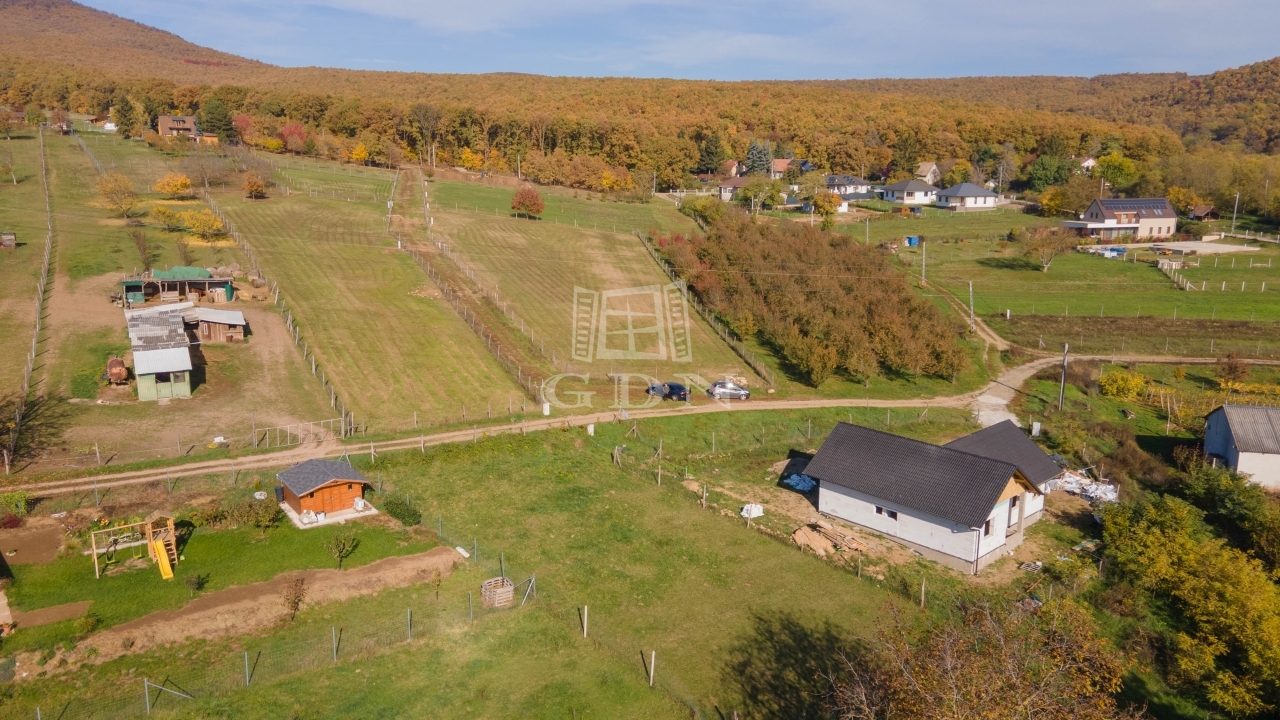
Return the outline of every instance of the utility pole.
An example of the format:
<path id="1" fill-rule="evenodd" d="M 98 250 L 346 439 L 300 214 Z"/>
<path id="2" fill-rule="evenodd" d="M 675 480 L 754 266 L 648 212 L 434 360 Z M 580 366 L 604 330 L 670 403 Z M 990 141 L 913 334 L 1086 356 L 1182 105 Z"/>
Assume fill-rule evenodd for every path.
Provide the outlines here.
<path id="1" fill-rule="evenodd" d="M 1235 233 L 1239 202 L 1240 193 L 1237 191 L 1235 198 L 1235 204 L 1233 212 L 1233 217 L 1231 231 L 1233 235 Z"/>
<path id="2" fill-rule="evenodd" d="M 865 240 L 864 244 L 869 246 L 869 233 L 870 217 L 869 212 L 866 220 L 865 233 Z"/>
<path id="3" fill-rule="evenodd" d="M 1064 350 L 1060 386 L 1060 391 L 1058 405 L 1058 410 L 1061 411 L 1064 405 L 1065 387 L 1065 377 L 1067 370 L 1069 345 L 1064 342 Z"/>

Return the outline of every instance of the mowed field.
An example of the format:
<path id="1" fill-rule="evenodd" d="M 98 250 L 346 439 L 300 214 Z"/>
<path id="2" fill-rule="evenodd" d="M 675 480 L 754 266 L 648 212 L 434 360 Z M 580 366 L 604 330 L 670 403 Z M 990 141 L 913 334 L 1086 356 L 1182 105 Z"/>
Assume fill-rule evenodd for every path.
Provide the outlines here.
<path id="1" fill-rule="evenodd" d="M 897 215 L 901 207 L 882 201 L 870 201 L 858 205 L 883 214 L 875 215 L 870 223 L 854 221 L 848 216 L 837 215 L 835 231 L 852 237 L 858 241 L 866 241 L 868 236 L 872 244 L 895 240 L 901 241 L 905 236 L 922 236 L 928 239 L 942 239 L 995 240 L 1007 235 L 1010 230 L 1020 227 L 1054 226 L 1059 220 L 1024 213 L 1017 209 L 1001 208 L 992 211 L 959 213 L 928 207 L 923 208 L 923 217 Z M 810 219 L 806 213 L 774 211 L 765 215 L 782 220 L 805 223 Z M 816 223 L 822 219 L 814 217 Z"/>
<path id="2" fill-rule="evenodd" d="M 1226 240 L 1256 250 L 1226 254 L 1215 260 L 1213 256 L 1194 256 L 1201 266 L 1184 269 L 1182 275 L 1205 290 L 1183 291 L 1152 264 L 1128 262 L 1080 253 L 1067 253 L 1055 259 L 1047 272 L 1042 272 L 1039 262 L 1018 252 L 1016 244 L 1002 249 L 997 242 L 931 243 L 926 246 L 928 278 L 967 303 L 970 281 L 973 285 L 975 310 L 998 332 L 1026 346 L 1038 348 L 1042 337 L 1047 349 L 1060 351 L 1063 341 L 1084 352 L 1166 352 L 1189 355 L 1220 355 L 1230 351 L 1269 357 L 1280 355 L 1280 247 L 1274 244 Z M 899 256 L 913 274 L 919 275 L 920 250 L 901 248 Z M 1140 260 L 1154 257 L 1149 251 L 1137 253 Z"/>
<path id="3" fill-rule="evenodd" d="M 777 463 L 820 443 L 839 420 L 883 428 L 884 414 L 877 409 L 725 413 L 642 421 L 636 438 L 628 422 L 599 425 L 593 438 L 580 429 L 483 439 L 479 442 L 380 455 L 374 464 L 355 456 L 365 475 L 381 475 L 388 494 L 406 494 L 423 513 L 424 530 L 444 529 L 446 544 L 479 549 L 479 565 L 469 560 L 437 587 L 427 578 L 415 586 L 353 601 L 306 608 L 294 622 L 251 637 L 217 637 L 125 657 L 76 674 L 75 685 L 48 678 L 20 684 L 11 705 L 26 709 L 48 698 L 131 696 L 141 677 L 193 690 L 191 702 L 161 701 L 161 716 L 279 717 L 508 717 L 558 718 L 785 717 L 819 717 L 826 671 L 854 638 L 871 639 L 894 605 L 914 620 L 921 578 L 928 578 L 929 612 L 946 613 L 949 599 L 968 581 L 885 542 L 875 545 L 861 563 L 823 560 L 745 524 L 736 514 L 745 496 L 764 503 L 770 532 L 785 533 L 799 525 L 810 500 L 780 485 Z M 964 411 L 895 412 L 893 431 L 937 443 L 974 429 Z M 523 608 L 495 612 L 481 607 L 479 583 L 498 574 L 501 562 L 513 582 L 536 576 L 537 592 Z M 407 608 L 413 610 L 415 641 L 396 640 L 368 653 L 348 639 L 374 626 L 391 637 L 405 626 Z M 241 683 L 245 650 L 264 671 L 246 691 Z M 159 581 L 150 567 L 144 576 L 112 584 L 139 590 Z M 199 683 L 208 667 L 227 680 L 216 694 Z M 338 664 L 329 660 L 331 627 L 345 634 Z M 661 441 L 669 473 L 659 486 L 655 453 Z M 656 652 L 656 688 L 648 689 L 645 669 Z M 700 509 L 697 492 L 704 481 L 710 486 L 708 510 Z M 628 445 L 622 467 L 611 464 L 610 451 Z M 583 638 L 579 612 L 589 607 L 589 637 Z"/>
<path id="4" fill-rule="evenodd" d="M 218 203 L 253 248 L 267 276 L 280 283 L 281 297 L 288 303 L 328 377 L 359 423 L 368 423 L 374 432 L 412 430 L 415 411 L 421 423 L 460 422 L 465 411 L 471 420 L 482 417 L 490 403 L 505 415 L 509 400 L 519 407 L 523 394 L 487 351 L 483 344 L 443 300 L 430 297 L 431 281 L 385 231 L 385 202 L 373 199 L 389 190 L 394 173 L 368 171 L 362 176 L 332 175 L 354 195 L 351 200 L 295 192 L 287 197 L 274 189 L 267 200 L 247 201 L 235 190 L 218 193 Z M 315 188 L 326 175 L 321 172 L 312 181 Z"/>
<path id="5" fill-rule="evenodd" d="M 17 130 L 9 141 L 0 141 L 0 164 L 12 164 L 13 175 L 6 174 L 0 177 L 0 231 L 16 233 L 18 247 L 13 251 L 0 250 L 0 339 L 0 407 L 8 407 L 7 401 L 19 392 L 31 339 L 35 329 L 36 289 L 40 274 L 46 235 L 46 213 L 42 186 L 39 142 L 34 131 Z"/>

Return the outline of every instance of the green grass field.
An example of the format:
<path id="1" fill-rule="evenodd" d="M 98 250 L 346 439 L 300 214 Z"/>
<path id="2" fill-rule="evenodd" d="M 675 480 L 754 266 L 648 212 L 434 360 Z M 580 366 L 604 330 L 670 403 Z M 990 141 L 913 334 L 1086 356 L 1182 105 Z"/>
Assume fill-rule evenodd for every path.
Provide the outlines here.
<path id="1" fill-rule="evenodd" d="M 78 676 L 74 688 L 43 680 L 19 685 L 13 706 L 28 707 L 44 698 L 131 692 L 138 677 L 171 678 L 181 687 L 207 666 L 232 678 L 241 670 L 241 652 L 266 649 L 268 661 L 303 667 L 306 657 L 328 664 L 330 626 L 357 633 L 371 627 L 392 638 L 408 607 L 422 622 L 418 645 L 386 643 L 379 651 L 291 676 L 269 676 L 247 692 L 227 682 L 223 693 L 199 693 L 191 705 L 166 705 L 166 713 L 255 717 L 302 711 L 306 717 L 343 717 L 352 710 L 342 685 L 359 682 L 362 711 L 391 716 L 475 717 L 508 715 L 514 705 L 527 717 L 645 717 L 759 715 L 810 717 L 819 699 L 801 692 L 823 687 L 819 673 L 839 643 L 873 636 L 888 605 L 908 606 L 925 575 L 934 597 L 943 598 L 964 584 L 957 574 L 916 559 L 890 566 L 876 555 L 866 558 L 863 578 L 769 535 L 789 532 L 799 521 L 789 520 L 769 501 L 760 527 L 748 529 L 736 515 L 740 502 L 722 488 L 777 493 L 774 462 L 819 444 L 838 420 L 884 427 L 882 410 L 708 414 L 640 422 L 640 437 L 626 437 L 629 424 L 598 425 L 594 438 L 579 430 L 497 438 L 417 452 L 385 454 L 362 470 L 385 479 L 387 493 L 409 494 L 432 530 L 440 517 L 449 543 L 468 547 L 477 538 L 482 568 L 468 563 L 442 585 L 439 602 L 429 584 L 306 611 L 295 626 L 252 638 L 236 638 L 176 647 L 118 660 Z M 518 581 L 537 574 L 538 594 L 532 606 L 512 611 L 478 612 L 475 624 L 468 622 L 466 596 L 496 572 L 500 552 L 509 576 Z M 966 412 L 901 410 L 889 419 L 893 431 L 937 442 L 973 430 Z M 689 474 L 690 488 L 671 476 L 657 485 L 655 452 L 661 440 L 666 471 Z M 656 650 L 658 688 L 649 692 L 639 657 Z M 693 488 L 703 481 L 712 487 L 709 510 L 700 510 Z M 590 638 L 583 642 L 577 611 L 590 607 Z M 622 469 L 609 462 L 614 445 L 627 445 Z"/>
<path id="2" fill-rule="evenodd" d="M 227 191 L 217 201 L 252 246 L 266 274 L 280 283 L 283 298 L 290 306 L 339 395 L 362 423 L 370 423 L 376 432 L 412 429 L 414 412 L 426 423 L 460 420 L 465 404 L 472 418 L 481 417 L 487 402 L 504 409 L 510 397 L 518 404 L 523 394 L 445 301 L 414 295 L 432 283 L 407 254 L 395 251 L 395 241 L 384 232 L 385 207 L 371 201 L 334 200 L 297 193 L 286 197 L 274 192 L 267 200 L 251 202 Z M 364 180 L 371 194 L 383 178 L 368 178 Z"/>
<path id="3" fill-rule="evenodd" d="M 837 216 L 836 232 L 848 235 L 859 241 L 866 241 L 868 234 L 871 244 L 900 239 L 906 236 L 922 236 L 928 239 L 945 239 L 992 240 L 1002 237 L 1015 228 L 1057 225 L 1058 220 L 1027 214 L 1017 210 L 1001 208 L 982 212 L 955 212 L 929 207 L 923 208 L 924 217 L 902 216 L 894 213 L 903 206 L 881 201 L 867 201 L 856 205 L 885 214 L 875 216 L 871 222 L 844 222 L 844 216 Z M 805 223 L 809 221 L 809 215 L 797 212 L 776 210 L 761 214 L 782 220 Z M 815 218 L 815 222 L 820 222 L 822 218 Z"/>
<path id="4" fill-rule="evenodd" d="M 46 235 L 46 217 L 41 177 L 40 149 L 34 132 L 15 132 L 11 140 L 0 142 L 0 164 L 12 164 L 13 174 L 0 177 L 0 231 L 16 233 L 18 248 L 12 251 L 0 250 L 0 337 L 6 338 L 0 345 L 0 399 L 19 392 L 31 339 L 34 331 L 36 290 L 42 262 Z"/>

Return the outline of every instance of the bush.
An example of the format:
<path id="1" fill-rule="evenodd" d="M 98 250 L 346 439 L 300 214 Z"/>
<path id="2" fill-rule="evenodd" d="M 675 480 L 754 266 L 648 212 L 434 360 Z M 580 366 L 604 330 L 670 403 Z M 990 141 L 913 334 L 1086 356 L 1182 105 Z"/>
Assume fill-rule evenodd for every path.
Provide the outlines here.
<path id="1" fill-rule="evenodd" d="M 5 513 L 0 518 L 0 529 L 14 529 L 20 527 L 22 524 L 22 518 L 12 513 Z"/>
<path id="2" fill-rule="evenodd" d="M 1127 371 L 1114 371 L 1102 377 L 1099 383 L 1102 393 L 1106 396 L 1124 400 L 1135 400 L 1147 387 L 1148 379 L 1140 374 Z"/>
<path id="3" fill-rule="evenodd" d="M 100 625 L 100 619 L 94 613 L 89 613 L 76 619 L 73 625 L 74 631 L 77 636 L 86 636 L 95 630 Z"/>
<path id="4" fill-rule="evenodd" d="M 399 496 L 393 496 L 383 503 L 383 510 L 389 515 L 407 526 L 418 525 L 421 521 L 422 515 L 420 511 L 414 508 L 406 498 Z"/>
<path id="5" fill-rule="evenodd" d="M 0 494 L 0 511 L 16 515 L 21 518 L 27 514 L 30 498 L 28 493 L 21 491 L 14 491 Z"/>

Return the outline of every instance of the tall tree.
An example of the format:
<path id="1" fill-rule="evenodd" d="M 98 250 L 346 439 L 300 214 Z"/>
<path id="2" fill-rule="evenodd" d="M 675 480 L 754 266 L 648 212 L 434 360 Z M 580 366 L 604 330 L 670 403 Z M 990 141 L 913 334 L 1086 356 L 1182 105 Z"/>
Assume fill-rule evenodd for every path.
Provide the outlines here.
<path id="1" fill-rule="evenodd" d="M 767 141 L 762 143 L 752 139 L 749 145 L 745 162 L 747 174 L 756 175 L 768 175 L 771 169 L 772 161 L 772 149 Z"/>
<path id="2" fill-rule="evenodd" d="M 201 109 L 199 119 L 200 128 L 203 133 L 216 135 L 222 143 L 235 139 L 236 133 L 232 115 L 225 104 L 219 98 L 215 97 L 208 100 Z"/>
<path id="3" fill-rule="evenodd" d="M 419 149 L 419 157 L 432 151 L 436 138 L 436 134 L 443 117 L 443 112 L 439 107 L 431 103 L 419 102 L 410 107 L 410 115 L 419 131 L 422 143 Z M 434 154 L 430 158 L 434 167 Z"/>

